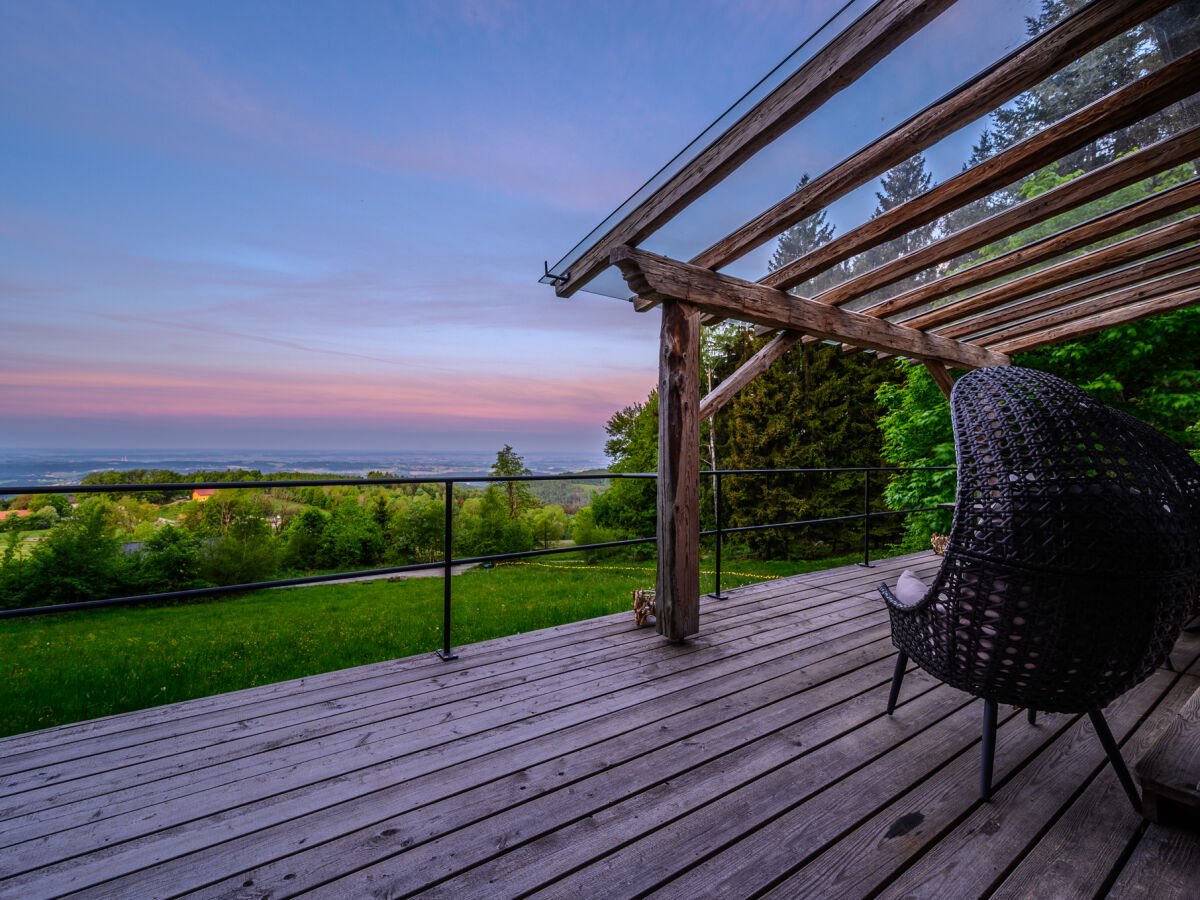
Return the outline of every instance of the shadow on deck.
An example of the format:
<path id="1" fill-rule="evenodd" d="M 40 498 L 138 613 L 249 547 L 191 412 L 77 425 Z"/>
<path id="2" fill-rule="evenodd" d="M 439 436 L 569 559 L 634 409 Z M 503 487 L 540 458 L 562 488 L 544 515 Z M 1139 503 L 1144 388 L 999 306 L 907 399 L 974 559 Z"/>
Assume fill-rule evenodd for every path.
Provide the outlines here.
<path id="1" fill-rule="evenodd" d="M 1043 714 L 1035 727 L 1005 708 L 998 734 L 995 799 L 981 804 L 976 794 L 982 704 L 913 670 L 894 718 L 883 715 L 893 661 L 886 614 L 872 586 L 907 566 L 929 576 L 938 559 L 922 554 L 751 585 L 702 606 L 701 636 L 685 645 L 670 645 L 623 614 L 465 647 L 456 662 L 414 657 L 4 739 L 0 741 L 0 896 L 230 897 L 357 896 L 748 897 L 1193 897 L 1200 870 L 1200 835 L 1144 823 L 1132 812 L 1085 717 Z M 1179 674 L 1162 670 L 1108 708 L 1108 719 L 1131 765 L 1200 684 L 1200 637 L 1185 634 L 1172 657 Z"/>

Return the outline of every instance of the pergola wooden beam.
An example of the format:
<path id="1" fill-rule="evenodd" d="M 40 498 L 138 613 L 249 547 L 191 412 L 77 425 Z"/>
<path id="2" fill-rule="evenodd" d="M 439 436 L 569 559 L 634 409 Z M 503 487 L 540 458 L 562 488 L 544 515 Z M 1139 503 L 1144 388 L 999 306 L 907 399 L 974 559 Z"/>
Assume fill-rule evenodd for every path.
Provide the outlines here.
<path id="1" fill-rule="evenodd" d="M 798 331 L 784 331 L 763 347 L 733 373 L 727 377 L 701 401 L 699 415 L 701 422 L 709 419 L 756 377 L 769 369 L 771 365 L 799 342 L 802 336 Z"/>
<path id="2" fill-rule="evenodd" d="M 1013 251 L 905 292 L 866 310 L 868 314 L 886 318 L 950 297 L 957 293 L 1029 267 L 1187 209 L 1200 202 L 1200 178 L 1195 178 L 1171 188 L 1161 191 L 1073 227 L 1030 243 Z"/>
<path id="3" fill-rule="evenodd" d="M 1030 298 L 983 315 L 965 319 L 937 329 L 937 334 L 955 339 L 967 339 L 1024 318 L 1059 308 L 1070 304 L 1130 287 L 1200 263 L 1200 244 L 1189 247 L 1136 263 L 1105 274 Z"/>
<path id="4" fill-rule="evenodd" d="M 1021 322 L 979 338 L 978 343 L 985 346 L 997 346 L 1028 335 L 1034 334 L 1099 313 L 1130 306 L 1149 300 L 1171 296 L 1200 286 L 1200 269 L 1194 268 L 1186 271 L 1080 302 L 1070 306 L 1054 310 L 1030 320 Z"/>
<path id="5" fill-rule="evenodd" d="M 1200 157 L 1200 124 L 1182 133 L 1128 155 L 903 256 L 897 258 L 814 296 L 818 301 L 840 305 L 906 277 L 990 244 L 1153 175 Z"/>
<path id="6" fill-rule="evenodd" d="M 658 559 L 656 586 L 656 630 L 669 640 L 680 641 L 699 631 L 699 447 L 700 327 L 698 310 L 686 303 L 671 300 L 663 304 L 660 337 L 659 378 L 659 438 L 656 527 Z"/>
<path id="7" fill-rule="evenodd" d="M 1117 266 L 1200 239 L 1200 214 L 1198 214 L 1055 265 L 1038 270 L 1030 274 L 905 320 L 905 324 L 912 328 L 931 329 L 960 319 L 967 315 L 993 309 L 1006 303 L 1092 275 L 1112 267 Z"/>
<path id="8" fill-rule="evenodd" d="M 803 332 L 819 338 L 851 342 L 858 346 L 900 354 L 914 358 L 935 360 L 952 367 L 967 368 L 1008 364 L 1008 357 L 975 346 L 924 333 L 916 329 L 787 294 L 781 291 L 630 247 L 613 248 L 610 261 L 619 267 L 632 291 L 639 296 L 660 301 L 668 299 L 683 301 L 701 310 L 785 330 Z"/>
<path id="9" fill-rule="evenodd" d="M 967 83 L 799 189 L 692 259 L 694 265 L 715 269 L 723 267 L 845 195 L 1034 86 L 1063 67 L 1170 5 L 1175 0 L 1098 0 L 1026 44 Z"/>
<path id="10" fill-rule="evenodd" d="M 761 284 L 787 290 L 854 256 L 929 223 L 946 214 L 998 190 L 1102 136 L 1137 121 L 1195 92 L 1200 75 L 1200 50 L 1196 50 L 1133 83 L 1111 93 L 1036 134 L 901 205 L 836 238 L 759 279 Z"/>
<path id="11" fill-rule="evenodd" d="M 647 198 L 571 265 L 570 279 L 555 288 L 559 296 L 568 297 L 607 267 L 610 248 L 617 245 L 637 244 L 663 226 L 688 205 L 716 185 L 757 152 L 858 79 L 893 50 L 952 4 L 954 0 L 886 0 L 872 7 L 725 132 Z"/>
<path id="12" fill-rule="evenodd" d="M 953 386 L 953 380 L 949 371 L 945 366 L 938 362 L 926 360 L 924 364 L 927 370 L 939 388 L 947 399 L 950 398 Z"/>
<path id="13" fill-rule="evenodd" d="M 1101 314 L 1009 342 L 998 348 L 1008 353 L 1026 352 L 1062 342 L 1074 340 L 1093 333 L 1192 306 L 1200 305 L 1200 287 L 1166 297 L 1148 301 L 1129 307 Z"/>

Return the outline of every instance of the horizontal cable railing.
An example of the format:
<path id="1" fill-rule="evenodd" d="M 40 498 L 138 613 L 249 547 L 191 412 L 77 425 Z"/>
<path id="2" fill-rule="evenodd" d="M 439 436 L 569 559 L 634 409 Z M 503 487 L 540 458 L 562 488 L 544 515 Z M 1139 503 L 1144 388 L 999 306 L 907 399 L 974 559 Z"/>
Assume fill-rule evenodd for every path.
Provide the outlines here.
<path id="1" fill-rule="evenodd" d="M 444 659 L 456 658 L 451 641 L 452 570 L 454 566 L 476 565 L 558 554 L 612 549 L 658 542 L 656 536 L 459 558 L 453 558 L 453 486 L 517 482 L 657 479 L 657 473 L 584 473 L 561 475 L 466 475 L 422 477 L 386 477 L 149 483 L 0 486 L 0 495 L 140 493 L 166 493 L 201 490 L 233 490 L 311 487 L 356 486 L 441 485 L 445 492 L 443 560 L 301 577 L 172 591 L 5 610 L 0 610 L 0 618 L 21 617 L 168 600 L 177 600 L 274 588 L 334 582 L 442 568 L 444 585 L 443 647 L 436 652 Z M 918 467 L 840 467 L 769 469 L 721 469 L 701 471 L 701 477 L 713 479 L 715 498 L 715 528 L 699 532 L 701 537 L 715 537 L 715 589 L 711 596 L 721 600 L 721 552 L 723 535 L 858 520 L 864 521 L 863 560 L 859 565 L 869 566 L 870 523 L 872 519 L 937 509 L 929 507 L 874 512 L 870 510 L 871 472 L 949 471 L 954 466 L 922 466 Z M 766 524 L 730 527 L 722 525 L 721 498 L 723 479 L 732 476 L 773 476 L 834 473 L 864 473 L 863 512 L 846 515 Z"/>

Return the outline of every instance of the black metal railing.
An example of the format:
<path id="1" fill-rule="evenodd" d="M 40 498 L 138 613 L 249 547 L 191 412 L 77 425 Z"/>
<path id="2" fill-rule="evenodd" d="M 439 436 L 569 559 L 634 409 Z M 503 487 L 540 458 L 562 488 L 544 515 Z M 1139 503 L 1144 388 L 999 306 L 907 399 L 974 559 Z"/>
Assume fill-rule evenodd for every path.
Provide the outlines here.
<path id="1" fill-rule="evenodd" d="M 0 495 L 45 494 L 170 493 L 210 489 L 229 490 L 345 486 L 384 486 L 441 484 L 445 491 L 443 560 L 319 575 L 110 598 L 5 610 L 0 610 L 0 618 L 30 616 L 158 601 L 185 599 L 281 587 L 322 583 L 442 568 L 444 581 L 443 646 L 435 652 L 445 660 L 457 658 L 451 643 L 452 577 L 453 567 L 568 553 L 619 548 L 657 542 L 656 536 L 469 557 L 453 558 L 453 486 L 515 482 L 656 479 L 657 473 L 604 473 L 596 474 L 492 476 L 488 475 L 458 475 L 453 477 L 289 479 L 267 479 L 256 481 L 178 482 L 166 483 L 9 486 L 0 488 Z M 864 526 L 862 566 L 870 566 L 870 524 L 872 519 L 938 509 L 931 507 L 871 512 L 871 472 L 948 471 L 954 466 L 932 467 L 845 467 L 827 468 L 704 470 L 700 476 L 713 478 L 715 529 L 701 531 L 700 537 L 715 537 L 715 589 L 710 596 L 721 600 L 721 554 L 724 535 L 861 520 Z M 771 476 L 859 472 L 864 474 L 863 512 L 839 516 L 746 526 L 726 527 L 722 525 L 721 502 L 723 479 L 732 476 Z"/>

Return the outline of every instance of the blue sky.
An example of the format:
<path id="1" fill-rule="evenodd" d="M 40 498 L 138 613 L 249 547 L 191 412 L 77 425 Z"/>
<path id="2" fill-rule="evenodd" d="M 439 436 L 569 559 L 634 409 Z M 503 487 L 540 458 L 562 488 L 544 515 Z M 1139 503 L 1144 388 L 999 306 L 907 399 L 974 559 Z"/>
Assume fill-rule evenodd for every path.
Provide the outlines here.
<path id="1" fill-rule="evenodd" d="M 563 302 L 536 282 L 544 259 L 554 261 L 832 13 L 833 2 L 563 2 L 151 3 L 0 0 L 0 335 L 0 446 L 75 446 L 490 449 L 507 442 L 525 450 L 598 449 L 611 412 L 646 396 L 656 377 L 657 315 L 638 316 L 625 303 L 585 293 Z"/>

